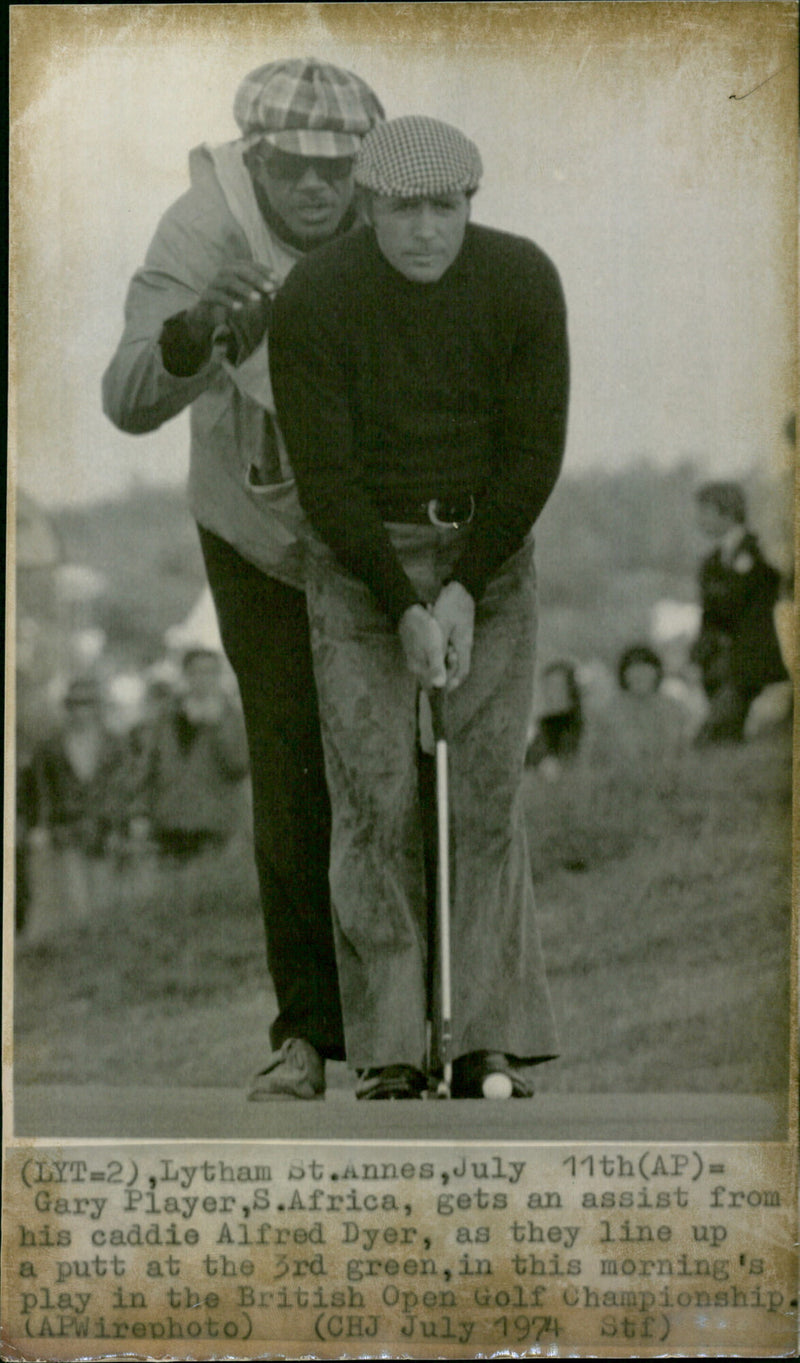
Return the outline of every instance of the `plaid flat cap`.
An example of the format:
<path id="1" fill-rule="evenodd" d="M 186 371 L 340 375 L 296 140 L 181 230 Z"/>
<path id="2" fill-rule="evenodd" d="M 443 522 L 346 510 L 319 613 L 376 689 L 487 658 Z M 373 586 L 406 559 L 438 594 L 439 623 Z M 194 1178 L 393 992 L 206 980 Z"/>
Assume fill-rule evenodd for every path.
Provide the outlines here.
<path id="1" fill-rule="evenodd" d="M 459 191 L 470 192 L 478 187 L 483 167 L 476 145 L 455 127 L 425 116 L 406 116 L 376 125 L 362 143 L 356 160 L 355 179 L 358 184 L 379 194 L 404 198 L 428 196 Z"/>
<path id="2" fill-rule="evenodd" d="M 241 83 L 234 100 L 234 116 L 243 136 L 252 142 L 263 140 L 284 151 L 301 155 L 338 157 L 356 154 L 363 137 L 384 114 L 381 104 L 369 86 L 354 74 L 344 69 L 309 58 L 284 60 L 267 64 L 250 73 Z"/>

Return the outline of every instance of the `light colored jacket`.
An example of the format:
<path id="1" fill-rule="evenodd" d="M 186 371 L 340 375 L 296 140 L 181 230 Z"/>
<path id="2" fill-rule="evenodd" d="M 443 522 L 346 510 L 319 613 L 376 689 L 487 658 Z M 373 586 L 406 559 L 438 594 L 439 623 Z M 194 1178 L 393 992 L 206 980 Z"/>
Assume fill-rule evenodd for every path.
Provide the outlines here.
<path id="1" fill-rule="evenodd" d="M 214 148 L 195 148 L 189 159 L 191 187 L 162 217 L 143 265 L 133 277 L 126 297 L 124 334 L 102 381 L 103 409 L 118 429 L 134 435 L 149 433 L 191 405 L 189 503 L 196 521 L 231 544 L 239 553 L 269 575 L 296 587 L 303 586 L 301 530 L 304 524 L 284 446 L 279 440 L 282 480 L 264 486 L 265 410 L 273 409 L 265 340 L 237 370 L 226 361 L 222 345 L 215 345 L 210 359 L 193 377 L 176 377 L 165 370 L 158 341 L 165 320 L 192 307 L 224 263 L 248 258 L 269 266 L 281 283 L 300 255 L 271 234 L 259 211 L 239 141 Z"/>

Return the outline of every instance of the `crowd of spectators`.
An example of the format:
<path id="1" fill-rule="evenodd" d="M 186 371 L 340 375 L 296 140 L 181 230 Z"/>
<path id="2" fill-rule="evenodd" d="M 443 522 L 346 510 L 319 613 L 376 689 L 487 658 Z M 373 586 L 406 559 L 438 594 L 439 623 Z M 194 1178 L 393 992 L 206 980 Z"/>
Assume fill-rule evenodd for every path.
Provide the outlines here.
<path id="1" fill-rule="evenodd" d="M 141 886 L 154 862 L 170 869 L 184 866 L 202 856 L 217 855 L 246 824 L 247 745 L 238 697 L 225 686 L 222 655 L 199 645 L 185 649 L 175 680 L 156 668 L 145 681 L 141 705 L 133 723 L 121 731 L 109 722 L 108 699 L 98 675 L 77 675 L 67 684 L 56 723 L 30 749 L 28 760 L 19 766 L 17 785 L 17 928 L 32 936 L 42 935 L 61 921 L 86 922 L 116 898 L 127 875 Z"/>

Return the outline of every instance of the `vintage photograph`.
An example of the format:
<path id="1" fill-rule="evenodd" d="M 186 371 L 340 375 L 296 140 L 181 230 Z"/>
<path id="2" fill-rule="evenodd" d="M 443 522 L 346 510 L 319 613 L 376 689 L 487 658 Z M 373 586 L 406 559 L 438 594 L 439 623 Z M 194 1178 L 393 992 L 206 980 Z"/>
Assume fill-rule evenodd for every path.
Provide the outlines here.
<path id="1" fill-rule="evenodd" d="M 771 0 L 608 3 L 11 7 L 11 351 L 8 521 L 6 815 L 6 1133 L 18 1142 L 168 1142 L 329 1143 L 417 1142 L 467 1159 L 465 1143 L 646 1142 L 786 1144 L 793 1129 L 792 780 L 797 342 L 797 6 Z"/>

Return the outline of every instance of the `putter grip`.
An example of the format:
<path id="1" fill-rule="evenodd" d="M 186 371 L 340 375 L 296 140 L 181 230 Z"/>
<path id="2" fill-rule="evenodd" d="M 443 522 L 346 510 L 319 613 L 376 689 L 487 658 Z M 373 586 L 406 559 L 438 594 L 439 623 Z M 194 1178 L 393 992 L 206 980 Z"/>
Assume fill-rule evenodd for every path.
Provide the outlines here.
<path id="1" fill-rule="evenodd" d="M 445 710 L 446 693 L 443 687 L 434 687 L 428 692 L 434 741 L 440 741 L 446 739 Z"/>

